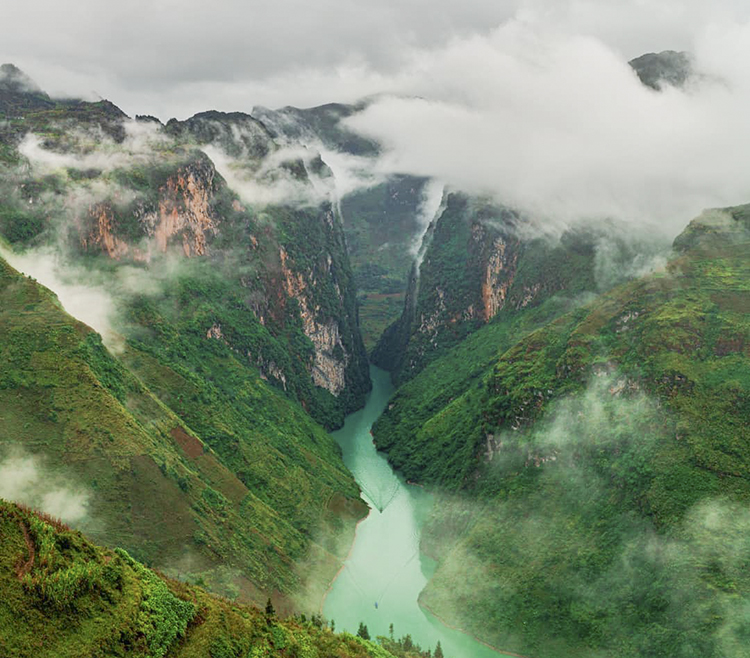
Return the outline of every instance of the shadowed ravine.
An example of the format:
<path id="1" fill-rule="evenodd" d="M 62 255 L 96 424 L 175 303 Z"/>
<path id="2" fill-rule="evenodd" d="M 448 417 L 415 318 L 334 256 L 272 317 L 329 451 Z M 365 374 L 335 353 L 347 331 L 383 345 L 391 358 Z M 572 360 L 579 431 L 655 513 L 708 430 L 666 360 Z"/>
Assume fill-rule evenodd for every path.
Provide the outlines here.
<path id="1" fill-rule="evenodd" d="M 370 433 L 371 426 L 384 409 L 393 390 L 388 373 L 373 366 L 371 372 L 373 388 L 363 409 L 348 416 L 343 428 L 331 434 L 342 447 L 344 461 L 361 487 L 364 499 L 372 508 L 370 514 L 358 527 L 354 546 L 345 564 L 331 588 L 324 602 L 324 616 L 335 621 L 337 629 L 355 633 L 361 621 L 367 625 L 371 636 L 388 635 L 389 625 L 393 622 L 396 638 L 408 633 L 424 649 L 433 648 L 439 640 L 447 658 L 498 658 L 500 654 L 463 633 L 448 628 L 419 606 L 417 597 L 426 584 L 431 568 L 430 561 L 419 553 L 420 531 L 432 504 L 432 496 L 419 487 L 408 485 L 394 473 L 384 456 L 376 451 Z"/>

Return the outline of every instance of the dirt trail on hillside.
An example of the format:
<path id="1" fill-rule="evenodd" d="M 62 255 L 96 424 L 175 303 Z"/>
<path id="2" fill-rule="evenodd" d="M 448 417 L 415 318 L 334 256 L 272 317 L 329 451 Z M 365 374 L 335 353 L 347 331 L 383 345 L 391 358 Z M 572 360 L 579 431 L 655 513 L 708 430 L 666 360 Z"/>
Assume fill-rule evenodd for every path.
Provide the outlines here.
<path id="1" fill-rule="evenodd" d="M 19 525 L 23 533 L 29 556 L 25 562 L 20 560 L 16 568 L 17 577 L 20 579 L 30 571 L 34 564 L 35 560 L 35 546 L 25 522 L 19 521 Z"/>

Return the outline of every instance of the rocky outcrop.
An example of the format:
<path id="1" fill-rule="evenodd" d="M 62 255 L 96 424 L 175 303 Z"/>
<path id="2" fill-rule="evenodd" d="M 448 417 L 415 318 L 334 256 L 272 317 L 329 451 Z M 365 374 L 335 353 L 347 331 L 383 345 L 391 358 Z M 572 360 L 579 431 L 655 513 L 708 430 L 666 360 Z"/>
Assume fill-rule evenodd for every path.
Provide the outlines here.
<path id="1" fill-rule="evenodd" d="M 307 334 L 315 346 L 315 360 L 312 372 L 313 381 L 317 385 L 330 391 L 333 395 L 338 396 L 344 389 L 346 385 L 345 371 L 349 360 L 342 343 L 337 324 L 333 319 L 324 324 L 315 324 L 315 330 Z"/>
<path id="2" fill-rule="evenodd" d="M 655 90 L 659 91 L 666 85 L 681 87 L 685 85 L 693 74 L 693 60 L 688 52 L 664 51 L 659 53 L 648 53 L 632 60 L 629 63 L 643 84 Z"/>
<path id="3" fill-rule="evenodd" d="M 212 216 L 210 208 L 213 181 L 216 173 L 211 161 L 206 160 L 191 163 L 179 169 L 175 175 L 171 176 L 159 191 L 158 211 L 147 215 L 143 218 L 149 237 L 153 237 L 153 246 L 163 254 L 176 236 L 180 239 L 185 256 L 203 256 L 206 252 L 208 236 L 216 230 L 217 219 Z"/>
<path id="4" fill-rule="evenodd" d="M 518 251 L 508 247 L 508 239 L 500 235 L 494 240 L 490 249 L 490 254 L 484 269 L 481 292 L 482 304 L 482 317 L 485 322 L 489 322 L 504 306 L 513 278 L 518 257 Z"/>
<path id="5" fill-rule="evenodd" d="M 369 387 L 369 366 L 359 330 L 356 292 L 339 215 L 325 185 L 315 185 L 330 174 L 319 158 L 277 160 L 267 157 L 280 149 L 261 122 L 247 115 L 206 112 L 187 121 L 152 127 L 158 147 L 148 154 L 122 154 L 127 165 L 114 170 L 99 184 L 100 171 L 91 171 L 84 180 L 90 197 L 91 179 L 108 195 L 71 221 L 73 242 L 91 256 L 158 269 L 165 254 L 197 261 L 189 266 L 177 268 L 176 277 L 186 276 L 185 285 L 163 286 L 189 322 L 200 316 L 200 326 L 189 328 L 203 339 L 220 342 L 258 369 L 260 375 L 298 400 L 317 420 L 330 427 L 340 424 L 345 414 L 359 406 Z M 231 187 L 206 152 L 196 149 L 196 144 L 208 143 L 223 154 L 219 167 L 237 168 L 243 175 L 230 183 L 240 186 L 243 177 L 259 187 L 294 176 L 294 190 L 313 190 L 308 196 L 252 202 Z M 223 298 L 199 304 L 198 299 L 212 294 Z M 72 199 L 78 191 L 74 177 Z"/>
<path id="6" fill-rule="evenodd" d="M 627 246 L 627 239 L 602 227 L 569 229 L 559 236 L 534 235 L 531 230 L 516 230 L 523 219 L 512 210 L 492 203 L 453 193 L 448 196 L 444 212 L 431 225 L 422 248 L 423 259 L 418 269 L 414 268 L 401 317 L 386 330 L 373 353 L 373 361 L 392 372 L 397 384 L 413 377 L 429 363 L 466 338 L 469 334 L 494 321 L 500 316 L 530 311 L 560 292 L 583 294 L 598 290 L 595 272 L 597 245 L 603 240 L 613 245 Z M 560 305 L 560 311 L 572 301 Z"/>
<path id="7" fill-rule="evenodd" d="M 282 247 L 279 254 L 286 295 L 297 300 L 304 333 L 312 342 L 315 349 L 312 376 L 314 383 L 337 396 L 343 391 L 346 385 L 346 369 L 350 359 L 342 343 L 337 321 L 332 318 L 320 320 L 321 307 L 313 301 L 313 296 L 309 291 L 319 284 L 314 278 L 308 282 L 304 275 L 291 269 L 292 263 L 286 250 Z M 330 277 L 332 260 L 329 255 L 325 260 L 325 273 Z"/>
<path id="8" fill-rule="evenodd" d="M 129 244 L 120 238 L 113 234 L 114 213 L 110 203 L 99 203 L 89 208 L 89 215 L 95 222 L 89 233 L 80 238 L 84 249 L 99 248 L 111 258 L 117 260 L 127 256 L 132 252 Z M 133 256 L 140 261 L 142 257 L 141 251 Z"/>
<path id="9" fill-rule="evenodd" d="M 100 250 L 114 260 L 128 259 L 141 262 L 149 262 L 157 253 L 165 253 L 173 245 L 178 245 L 186 257 L 204 256 L 211 238 L 217 231 L 220 221 L 211 208 L 216 172 L 212 163 L 206 157 L 199 157 L 177 168 L 156 191 L 156 203 L 147 203 L 142 200 L 123 206 L 114 199 L 92 205 L 81 229 L 81 245 L 85 251 Z"/>
<path id="10" fill-rule="evenodd" d="M 514 235 L 513 227 L 516 216 L 511 211 L 454 193 L 448 196 L 445 209 L 429 228 L 425 237 L 422 263 L 412 273 L 404 311 L 397 323 L 388 329 L 373 353 L 375 363 L 395 372 L 397 381 L 414 375 L 437 354 L 455 344 L 472 331 L 489 322 L 504 308 L 515 278 L 522 242 Z"/>

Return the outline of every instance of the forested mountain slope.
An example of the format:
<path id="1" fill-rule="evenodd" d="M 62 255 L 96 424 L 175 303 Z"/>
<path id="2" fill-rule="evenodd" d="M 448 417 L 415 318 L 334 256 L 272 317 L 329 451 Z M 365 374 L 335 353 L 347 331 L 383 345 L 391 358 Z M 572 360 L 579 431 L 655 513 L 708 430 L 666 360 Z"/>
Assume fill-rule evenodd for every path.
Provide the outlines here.
<path id="1" fill-rule="evenodd" d="M 136 557 L 162 567 L 188 565 L 186 570 L 218 587 L 225 581 L 230 590 L 258 601 L 273 591 L 286 600 L 302 593 L 308 577 L 295 563 L 306 562 L 312 572 L 318 559 L 327 574 L 333 574 L 351 536 L 345 528 L 364 512 L 357 489 L 329 436 L 289 399 L 262 380 L 258 372 L 251 376 L 225 344 L 203 337 L 203 344 L 178 343 L 189 356 L 200 348 L 201 372 L 137 348 L 125 348 L 117 360 L 105 349 L 96 333 L 64 312 L 53 294 L 1 262 L 0 288 L 3 373 L 0 389 L 4 448 L 11 455 L 20 450 L 49 464 L 53 474 L 84 490 L 89 503 L 83 523 L 99 541 L 129 549 Z M 345 534 L 340 547 L 334 541 L 337 531 Z M 321 540 L 329 532 L 332 544 Z"/>
<path id="2" fill-rule="evenodd" d="M 579 224 L 560 233 L 529 225 L 528 219 L 517 212 L 487 200 L 451 191 L 442 210 L 430 225 L 411 274 L 404 307 L 400 318 L 384 332 L 372 355 L 374 363 L 391 371 L 397 383 L 405 382 L 481 327 L 513 318 L 513 323 L 546 322 L 554 314 L 580 303 L 609 287 L 645 263 L 659 251 L 659 241 L 647 242 L 629 235 L 625 227 L 609 222 Z"/>
<path id="3" fill-rule="evenodd" d="M 356 484 L 343 465 L 338 448 L 317 421 L 332 428 L 360 404 L 369 386 L 368 365 L 358 326 L 356 294 L 341 227 L 330 188 L 330 172 L 314 153 L 301 157 L 276 143 L 267 129 L 250 115 L 206 112 L 183 122 L 131 121 L 110 102 L 23 102 L 41 96 L 27 84 L 3 87 L 0 129 L 0 233 L 7 241 L 4 256 L 61 291 L 61 302 L 93 324 L 103 338 L 66 314 L 56 296 L 2 261 L 0 344 L 3 364 L 0 439 L 10 455 L 19 451 L 53 465 L 88 493 L 90 530 L 98 541 L 127 548 L 138 558 L 262 602 L 271 593 L 278 604 L 315 605 L 346 552 L 355 521 L 365 513 Z"/>
<path id="4" fill-rule="evenodd" d="M 379 645 L 347 634 L 336 634 L 315 615 L 310 621 L 302 616 L 283 618 L 272 608 L 261 609 L 232 603 L 148 569 L 121 549 L 111 550 L 99 548 L 55 520 L 0 500 L 0 607 L 0 651 L 4 656 L 54 658 L 138 657 L 221 658 L 284 656 L 360 658 L 394 658 Z"/>
<path id="5" fill-rule="evenodd" d="M 273 110 L 257 107 L 251 112 L 283 142 L 312 149 L 322 149 L 325 157 L 340 167 L 344 185 L 339 206 L 345 236 L 359 295 L 363 339 L 369 351 L 374 347 L 385 328 L 398 318 L 403 306 L 411 268 L 424 231 L 439 206 L 443 186 L 422 177 L 402 174 L 385 175 L 378 172 L 377 158 L 381 152 L 380 145 L 359 135 L 346 126 L 346 120 L 366 108 L 366 102 L 353 105 L 331 104 L 305 109 L 290 107 Z"/>
<path id="6" fill-rule="evenodd" d="M 420 482 L 444 484 L 458 492 L 440 503 L 423 541 L 441 564 L 422 598 L 424 605 L 497 646 L 543 657 L 574 650 L 578 655 L 736 655 L 747 642 L 748 571 L 747 502 L 750 498 L 750 281 L 748 207 L 704 212 L 675 242 L 676 252 L 664 271 L 624 284 L 518 339 L 519 321 L 513 317 L 485 326 L 400 388 L 375 430 L 376 440 L 408 477 Z"/>

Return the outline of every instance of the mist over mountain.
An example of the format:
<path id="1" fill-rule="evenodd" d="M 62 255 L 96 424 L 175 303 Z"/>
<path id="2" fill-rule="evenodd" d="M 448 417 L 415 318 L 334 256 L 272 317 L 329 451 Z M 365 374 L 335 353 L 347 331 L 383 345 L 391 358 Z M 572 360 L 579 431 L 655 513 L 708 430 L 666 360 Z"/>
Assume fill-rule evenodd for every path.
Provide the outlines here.
<path id="1" fill-rule="evenodd" d="M 406 658 L 487 656 L 503 650 L 532 658 L 654 656 L 744 657 L 750 644 L 747 526 L 750 495 L 750 242 L 749 11 L 743 3 L 548 2 L 544 0 L 371 6 L 340 0 L 316 9 L 290 0 L 277 6 L 201 6 L 89 7 L 78 21 L 52 3 L 30 32 L 28 6 L 13 7 L 0 28 L 9 63 L 0 66 L 0 505 L 0 654 L 66 656 L 364 656 Z M 412 613 L 398 615 L 401 592 L 409 592 Z M 392 546 L 406 528 L 411 554 Z"/>

